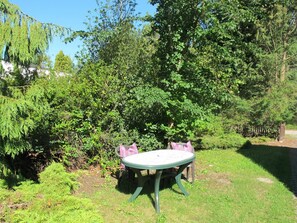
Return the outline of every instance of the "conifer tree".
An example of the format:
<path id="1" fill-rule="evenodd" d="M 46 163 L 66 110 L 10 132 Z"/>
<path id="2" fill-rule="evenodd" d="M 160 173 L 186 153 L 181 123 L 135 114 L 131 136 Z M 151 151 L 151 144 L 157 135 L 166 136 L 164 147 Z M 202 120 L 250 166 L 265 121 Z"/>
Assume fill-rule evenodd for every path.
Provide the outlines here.
<path id="1" fill-rule="evenodd" d="M 44 23 L 40 22 L 26 14 L 22 12 L 18 6 L 10 3 L 8 0 L 0 0 L 0 55 L 4 55 L 4 59 L 8 61 L 13 62 L 24 65 L 29 64 L 33 60 L 36 55 L 44 53 L 48 47 L 49 42 L 51 41 L 54 35 L 58 35 L 62 36 L 70 32 L 70 30 L 66 28 L 56 25 L 49 23 Z"/>
<path id="2" fill-rule="evenodd" d="M 63 36 L 71 31 L 66 28 L 49 23 L 43 23 L 23 13 L 17 5 L 12 4 L 7 0 L 0 0 L 0 60 L 5 60 L 16 65 L 14 70 L 10 75 L 5 76 L 0 73 L 0 178 L 7 177 L 11 174 L 17 173 L 14 163 L 17 156 L 21 155 L 30 150 L 33 151 L 37 148 L 36 144 L 37 140 L 34 134 L 40 135 L 40 126 L 46 126 L 46 122 L 45 118 L 50 110 L 49 105 L 47 101 L 45 88 L 36 84 L 29 84 L 23 80 L 24 76 L 19 70 L 19 65 L 27 67 L 33 62 L 37 61 L 39 56 L 43 56 L 48 46 L 54 35 L 58 35 Z"/>
<path id="3" fill-rule="evenodd" d="M 73 64 L 71 58 L 63 53 L 63 51 L 58 51 L 60 52 L 56 55 L 54 67 L 55 71 L 59 73 L 61 72 L 66 73 L 71 73 L 73 69 Z"/>

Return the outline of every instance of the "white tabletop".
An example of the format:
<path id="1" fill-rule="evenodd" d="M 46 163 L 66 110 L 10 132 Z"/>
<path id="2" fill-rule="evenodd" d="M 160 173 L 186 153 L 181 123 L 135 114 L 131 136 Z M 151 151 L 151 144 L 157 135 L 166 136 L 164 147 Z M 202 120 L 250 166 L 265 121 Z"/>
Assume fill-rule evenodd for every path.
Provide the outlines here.
<path id="1" fill-rule="evenodd" d="M 160 169 L 169 168 L 181 165 L 192 161 L 195 159 L 195 155 L 193 153 L 185 151 L 177 150 L 167 149 L 165 150 L 158 150 L 140 153 L 125 157 L 122 161 L 126 166 L 134 168 L 147 169 Z"/>

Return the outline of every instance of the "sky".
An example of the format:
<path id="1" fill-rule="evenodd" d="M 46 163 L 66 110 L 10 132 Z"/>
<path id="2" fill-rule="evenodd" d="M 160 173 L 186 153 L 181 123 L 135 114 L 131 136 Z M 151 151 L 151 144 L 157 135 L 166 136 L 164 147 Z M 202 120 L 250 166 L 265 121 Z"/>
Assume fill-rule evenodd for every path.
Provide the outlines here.
<path id="1" fill-rule="evenodd" d="M 9 0 L 9 2 L 16 5 L 20 7 L 21 11 L 30 16 L 41 22 L 46 23 L 52 23 L 75 30 L 84 30 L 87 28 L 84 24 L 87 20 L 88 11 L 93 11 L 97 7 L 96 0 Z M 48 51 L 46 52 L 51 58 L 54 63 L 55 57 L 60 50 L 62 50 L 64 54 L 70 56 L 75 63 L 74 55 L 81 48 L 82 42 L 78 39 L 71 43 L 64 44 L 62 39 L 55 37 L 51 43 L 50 43 Z M 154 14 L 155 10 L 155 7 L 149 4 L 147 0 L 136 0 L 137 5 L 135 10 L 143 15 L 147 13 Z"/>

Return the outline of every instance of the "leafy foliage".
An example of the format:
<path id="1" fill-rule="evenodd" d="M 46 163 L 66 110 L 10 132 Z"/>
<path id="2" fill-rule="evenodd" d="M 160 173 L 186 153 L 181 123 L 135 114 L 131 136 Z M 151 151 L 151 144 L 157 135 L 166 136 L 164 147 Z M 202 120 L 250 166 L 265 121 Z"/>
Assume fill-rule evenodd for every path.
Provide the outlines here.
<path id="1" fill-rule="evenodd" d="M 295 116 L 296 118 L 296 99 L 297 101 L 296 82 L 285 82 L 287 83 L 282 83 L 274 86 L 264 97 L 260 99 L 255 103 L 253 112 L 252 113 L 252 117 L 257 117 L 257 123 L 270 125 L 274 123 L 283 123 L 292 121 Z"/>

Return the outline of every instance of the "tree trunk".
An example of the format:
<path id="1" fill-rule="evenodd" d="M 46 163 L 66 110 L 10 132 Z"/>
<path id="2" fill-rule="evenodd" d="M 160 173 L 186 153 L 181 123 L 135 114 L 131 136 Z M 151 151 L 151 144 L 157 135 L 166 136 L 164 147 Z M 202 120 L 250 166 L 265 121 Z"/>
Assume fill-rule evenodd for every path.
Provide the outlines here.
<path id="1" fill-rule="evenodd" d="M 286 70 L 287 65 L 286 64 L 287 57 L 287 53 L 286 49 L 283 53 L 282 63 L 280 75 L 280 82 L 283 82 L 285 80 L 286 74 L 287 68 Z"/>
<path id="2" fill-rule="evenodd" d="M 278 56 L 276 52 L 275 54 L 275 82 L 276 84 L 279 80 L 279 69 L 278 66 L 279 68 L 278 63 Z"/>

